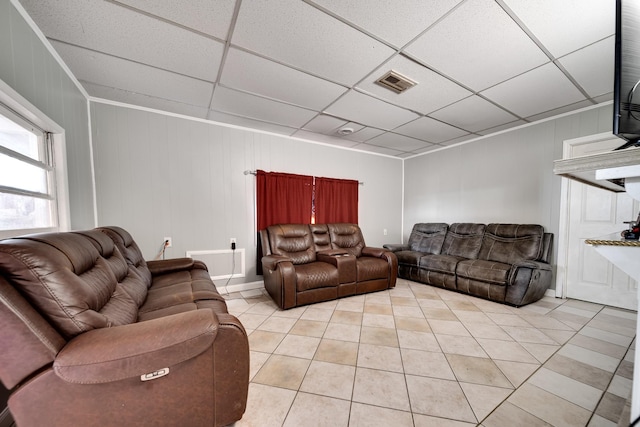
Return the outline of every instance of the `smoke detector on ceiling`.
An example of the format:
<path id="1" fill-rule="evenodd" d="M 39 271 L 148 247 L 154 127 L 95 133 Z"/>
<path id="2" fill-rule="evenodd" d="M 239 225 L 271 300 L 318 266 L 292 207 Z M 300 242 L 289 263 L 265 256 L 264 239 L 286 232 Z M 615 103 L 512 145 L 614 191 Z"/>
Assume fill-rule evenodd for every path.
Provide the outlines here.
<path id="1" fill-rule="evenodd" d="M 390 70 L 384 75 L 375 82 L 379 84 L 392 90 L 397 93 L 401 93 L 417 84 L 418 83 L 401 74 L 393 70 Z"/>
<path id="2" fill-rule="evenodd" d="M 353 132 L 354 134 L 354 129 L 350 127 L 345 127 L 337 130 L 337 133 L 342 136 L 344 136 L 351 135 Z"/>

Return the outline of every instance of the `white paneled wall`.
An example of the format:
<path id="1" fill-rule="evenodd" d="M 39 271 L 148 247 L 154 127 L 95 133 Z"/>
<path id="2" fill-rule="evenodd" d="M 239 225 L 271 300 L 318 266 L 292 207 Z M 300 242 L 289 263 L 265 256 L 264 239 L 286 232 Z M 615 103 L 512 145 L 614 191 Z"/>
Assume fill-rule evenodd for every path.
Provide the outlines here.
<path id="1" fill-rule="evenodd" d="M 604 132 L 611 130 L 612 108 L 610 104 L 489 137 L 482 140 L 406 160 L 405 167 L 404 237 L 406 242 L 414 223 L 421 222 L 537 223 L 542 225 L 557 237 L 559 227 L 561 178 L 553 174 L 553 161 L 562 158 L 562 145 L 564 140 Z"/>
<path id="2" fill-rule="evenodd" d="M 71 227 L 77 229 L 91 228 L 94 224 L 93 195 L 87 100 L 51 54 L 29 25 L 9 0 L 0 0 L 0 79 L 11 87 L 65 130 L 71 217 Z"/>
<path id="3" fill-rule="evenodd" d="M 237 238 L 237 247 L 246 250 L 247 270 L 245 279 L 232 279 L 232 284 L 260 280 L 255 273 L 256 240 L 255 217 L 255 176 L 243 174 L 245 170 L 262 170 L 359 180 L 365 183 L 360 187 L 359 206 L 359 219 L 367 244 L 374 246 L 401 240 L 402 197 L 402 160 L 305 142 L 295 139 L 166 115 L 121 106 L 92 102 L 91 111 L 98 207 L 98 221 L 100 225 L 119 225 L 129 230 L 140 245 L 147 259 L 153 258 L 161 246 L 163 237 L 172 237 L 173 246 L 167 249 L 166 257 L 184 256 L 187 251 L 218 250 L 229 248 L 229 238 Z"/>

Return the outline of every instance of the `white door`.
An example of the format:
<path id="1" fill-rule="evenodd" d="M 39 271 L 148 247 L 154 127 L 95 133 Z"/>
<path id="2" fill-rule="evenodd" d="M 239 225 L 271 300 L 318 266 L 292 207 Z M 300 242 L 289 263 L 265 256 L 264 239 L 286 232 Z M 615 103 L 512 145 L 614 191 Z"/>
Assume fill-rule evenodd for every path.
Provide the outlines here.
<path id="1" fill-rule="evenodd" d="M 565 257 L 566 281 L 565 285 L 566 297 L 634 310 L 637 309 L 637 287 L 636 282 L 596 252 L 594 248 L 584 243 L 586 239 L 604 238 L 613 234 L 618 234 L 629 225 L 623 223 L 637 218 L 639 204 L 625 193 L 616 193 L 567 179 L 567 207 L 565 252 L 558 255 Z M 588 142 L 573 145 L 571 149 L 572 157 L 605 151 L 620 145 L 620 140 L 616 138 L 611 140 Z"/>

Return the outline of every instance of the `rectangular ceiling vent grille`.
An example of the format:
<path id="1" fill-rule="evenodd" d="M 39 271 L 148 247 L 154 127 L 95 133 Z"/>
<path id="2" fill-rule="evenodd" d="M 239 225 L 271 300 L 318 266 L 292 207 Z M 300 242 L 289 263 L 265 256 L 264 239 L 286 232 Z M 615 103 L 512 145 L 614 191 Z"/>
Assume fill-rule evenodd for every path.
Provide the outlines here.
<path id="1" fill-rule="evenodd" d="M 397 93 L 400 93 L 416 85 L 416 82 L 401 74 L 393 70 L 391 70 L 375 82 L 379 84 L 392 90 Z"/>

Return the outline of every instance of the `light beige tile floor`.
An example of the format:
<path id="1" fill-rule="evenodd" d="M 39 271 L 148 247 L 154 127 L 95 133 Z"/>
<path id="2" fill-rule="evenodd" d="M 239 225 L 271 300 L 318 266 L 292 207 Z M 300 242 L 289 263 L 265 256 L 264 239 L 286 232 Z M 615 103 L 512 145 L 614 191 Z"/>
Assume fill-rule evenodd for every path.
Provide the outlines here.
<path id="1" fill-rule="evenodd" d="M 266 293 L 253 291 L 226 296 L 230 312 L 239 318 L 249 333 L 251 368 L 247 411 L 235 427 L 254 426 L 435 426 L 452 427 L 571 426 L 608 427 L 628 425 L 629 413 L 628 401 L 632 384 L 636 313 L 581 301 L 546 298 L 522 308 L 516 308 L 400 279 L 395 289 L 316 304 L 284 311 L 278 309 Z"/>

